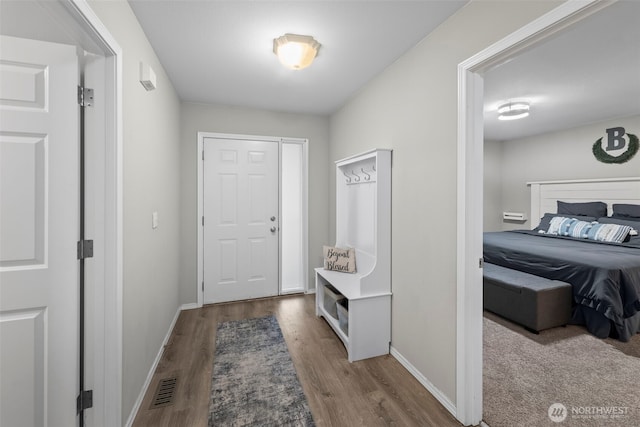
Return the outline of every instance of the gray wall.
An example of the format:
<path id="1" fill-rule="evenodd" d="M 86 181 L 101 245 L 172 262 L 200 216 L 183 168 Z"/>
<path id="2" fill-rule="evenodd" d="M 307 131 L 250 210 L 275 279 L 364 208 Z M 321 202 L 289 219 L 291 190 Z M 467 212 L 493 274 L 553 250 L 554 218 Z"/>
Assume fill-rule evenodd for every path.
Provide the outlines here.
<path id="1" fill-rule="evenodd" d="M 122 407 L 123 424 L 129 416 L 178 307 L 179 211 L 180 150 L 179 135 L 180 101 L 131 9 L 126 1 L 91 1 L 90 5 L 121 47 L 123 52 L 123 120 L 124 248 L 123 321 L 123 374 Z M 158 83 L 155 91 L 147 92 L 138 81 L 140 60 L 150 63 L 156 74 Z M 151 217 L 153 210 L 159 213 L 159 227 L 154 231 L 151 227 Z"/>
<path id="2" fill-rule="evenodd" d="M 629 133 L 640 136 L 640 116 L 633 116 L 593 124 L 577 128 L 500 143 L 499 157 L 501 164 L 501 191 L 502 210 L 511 210 L 530 214 L 530 191 L 527 182 L 534 181 L 628 177 L 640 175 L 640 153 L 625 164 L 608 164 L 600 162 L 593 156 L 591 149 L 594 142 L 600 138 L 606 136 L 606 128 L 622 126 Z M 516 224 L 502 223 L 502 229 L 529 228 L 531 220 L 537 223 L 537 219 L 530 219 L 524 224 Z M 496 162 L 497 158 L 494 151 L 491 156 L 485 158 L 485 185 L 491 179 L 487 169 L 487 164 Z M 485 197 L 485 216 L 489 208 Z M 494 181 L 492 192 L 498 191 Z"/>
<path id="3" fill-rule="evenodd" d="M 328 164 L 329 117 L 298 114 L 290 114 L 243 108 L 207 105 L 183 102 L 181 124 L 181 200 L 180 302 L 185 303 L 193 303 L 197 301 L 197 228 L 198 224 L 197 211 L 197 131 L 267 136 L 309 138 L 309 267 L 308 278 L 310 287 L 314 287 L 313 268 L 322 265 L 322 245 L 329 243 L 328 224 L 329 209 L 327 202 L 329 195 L 327 162 Z"/>
<path id="4" fill-rule="evenodd" d="M 456 203 L 458 64 L 558 5 L 560 2 L 521 1 L 515 2 L 493 1 L 474 1 L 468 4 L 359 92 L 357 96 L 331 117 L 330 161 L 373 148 L 393 148 L 392 195 L 392 345 L 423 375 L 455 404 L 456 398 Z M 331 184 L 331 234 L 335 235 L 335 179 L 333 165 L 329 165 Z"/>

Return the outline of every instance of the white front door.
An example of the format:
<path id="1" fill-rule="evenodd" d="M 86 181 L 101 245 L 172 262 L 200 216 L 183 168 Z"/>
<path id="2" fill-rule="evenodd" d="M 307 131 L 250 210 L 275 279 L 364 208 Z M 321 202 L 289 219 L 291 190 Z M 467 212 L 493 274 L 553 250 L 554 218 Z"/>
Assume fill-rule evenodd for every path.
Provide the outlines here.
<path id="1" fill-rule="evenodd" d="M 204 304 L 278 295 L 279 226 L 278 163 L 278 143 L 269 141 L 204 138 L 203 190 L 204 194 L 203 208 L 204 220 L 203 240 L 204 268 Z"/>
<path id="2" fill-rule="evenodd" d="M 78 212 L 79 182 L 78 159 L 78 111 L 77 97 L 78 63 L 75 47 L 65 45 L 0 36 L 0 426 L 76 426 L 76 398 L 78 391 L 78 267 L 76 248 L 79 233 Z"/>

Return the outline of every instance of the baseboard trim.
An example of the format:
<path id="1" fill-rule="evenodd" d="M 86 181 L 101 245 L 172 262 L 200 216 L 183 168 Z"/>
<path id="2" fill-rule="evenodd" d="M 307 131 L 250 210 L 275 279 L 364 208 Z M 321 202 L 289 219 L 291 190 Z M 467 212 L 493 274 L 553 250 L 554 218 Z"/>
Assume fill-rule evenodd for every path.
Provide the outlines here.
<path id="1" fill-rule="evenodd" d="M 181 311 L 186 309 L 197 308 L 197 304 L 184 304 L 178 308 L 174 317 L 168 329 L 168 331 L 161 345 L 157 355 L 149 371 L 140 393 L 134 405 L 125 425 L 127 427 L 131 427 L 136 417 L 143 400 L 163 354 L 164 349 L 171 335 Z"/>
<path id="2" fill-rule="evenodd" d="M 457 412 L 455 404 L 443 393 L 434 385 L 407 360 L 398 350 L 391 346 L 390 349 L 390 354 L 414 376 L 451 414 L 457 419 L 456 412 Z"/>

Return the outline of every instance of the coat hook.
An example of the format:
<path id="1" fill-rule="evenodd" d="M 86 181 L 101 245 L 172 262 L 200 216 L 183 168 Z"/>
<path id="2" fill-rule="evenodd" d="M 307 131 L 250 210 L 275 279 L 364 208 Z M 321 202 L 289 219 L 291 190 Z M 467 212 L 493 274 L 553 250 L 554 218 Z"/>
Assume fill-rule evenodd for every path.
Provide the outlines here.
<path id="1" fill-rule="evenodd" d="M 361 168 L 361 171 L 366 175 L 365 178 L 366 181 L 369 181 L 371 177 L 370 174 L 365 171 L 364 168 Z"/>

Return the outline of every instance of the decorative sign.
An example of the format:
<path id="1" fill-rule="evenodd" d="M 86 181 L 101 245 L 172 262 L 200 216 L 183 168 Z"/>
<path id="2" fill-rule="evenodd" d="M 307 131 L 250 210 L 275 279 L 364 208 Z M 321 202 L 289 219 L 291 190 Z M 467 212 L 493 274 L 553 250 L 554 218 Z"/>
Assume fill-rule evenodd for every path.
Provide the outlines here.
<path id="1" fill-rule="evenodd" d="M 607 137 L 606 146 L 604 146 L 602 137 L 595 142 L 592 147 L 592 151 L 597 160 L 604 163 L 610 163 L 620 164 L 628 161 L 635 156 L 638 151 L 640 146 L 638 136 L 627 133 L 623 127 L 606 128 Z M 615 153 L 615 156 L 608 153 Z M 626 133 L 627 138 L 624 137 Z"/>
<path id="2" fill-rule="evenodd" d="M 355 256 L 355 251 L 353 248 L 343 249 L 327 246 L 323 246 L 324 260 L 324 267 L 326 270 L 330 270 L 351 273 L 356 273 Z"/>

